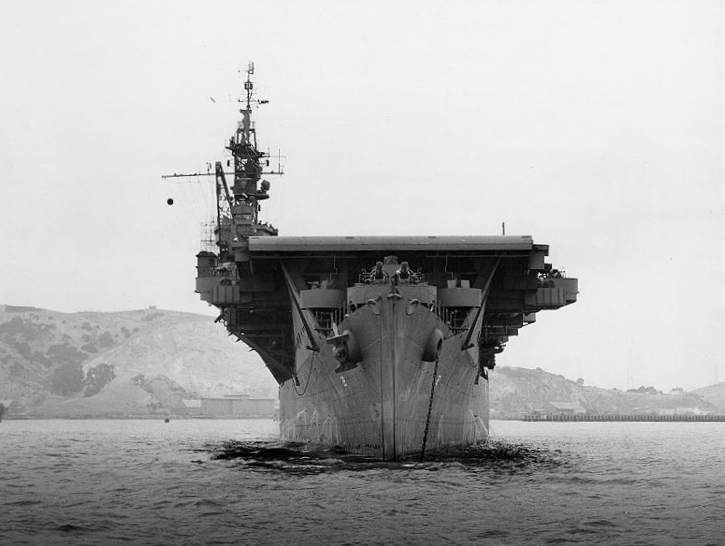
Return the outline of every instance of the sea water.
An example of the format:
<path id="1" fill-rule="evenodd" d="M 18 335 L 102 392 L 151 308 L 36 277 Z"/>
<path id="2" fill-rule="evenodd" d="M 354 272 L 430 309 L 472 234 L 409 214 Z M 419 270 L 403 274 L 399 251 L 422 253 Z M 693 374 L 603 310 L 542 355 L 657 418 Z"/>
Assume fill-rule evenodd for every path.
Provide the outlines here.
<path id="1" fill-rule="evenodd" d="M 513 545 L 581 544 L 725 546 L 725 423 L 529 423 L 493 420 L 491 445 L 459 453 L 427 454 L 425 460 L 384 463 L 332 453 L 314 454 L 304 446 L 281 445 L 276 439 L 277 423 L 265 420 L 6 420 L 0 423 L 0 545 L 103 545 L 107 544 L 192 545 L 234 544 L 249 545 L 366 545 L 385 544 L 418 545 L 456 544 Z"/>

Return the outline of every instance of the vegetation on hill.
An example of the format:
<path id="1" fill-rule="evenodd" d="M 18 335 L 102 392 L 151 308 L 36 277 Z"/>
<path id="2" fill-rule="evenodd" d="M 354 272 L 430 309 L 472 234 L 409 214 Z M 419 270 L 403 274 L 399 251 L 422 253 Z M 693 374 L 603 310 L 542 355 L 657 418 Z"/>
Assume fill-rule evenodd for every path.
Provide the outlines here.
<path id="1" fill-rule="evenodd" d="M 0 306 L 0 401 L 11 415 L 58 417 L 111 417 L 185 413 L 185 399 L 240 393 L 275 398 L 278 386 L 259 358 L 228 336 L 224 328 L 206 316 L 151 309 L 111 313 L 90 312 L 67 314 L 28 307 Z M 551 404 L 572 403 L 590 413 L 646 413 L 689 408 L 704 412 L 725 413 L 725 382 L 690 393 L 663 394 L 648 386 L 626 392 L 588 386 L 542 370 L 500 366 L 490 375 L 491 417 L 520 418 L 529 412 L 554 410 Z"/>
<path id="2" fill-rule="evenodd" d="M 551 404 L 566 403 L 574 403 L 584 411 L 597 414 L 642 414 L 672 411 L 686 411 L 718 413 L 724 410 L 695 393 L 683 393 L 675 395 L 660 393 L 650 387 L 644 387 L 627 392 L 584 385 L 582 380 L 574 381 L 542 370 L 500 366 L 490 376 L 491 417 L 503 418 L 520 418 L 524 415 L 535 412 L 556 412 L 555 407 Z"/>
<path id="3" fill-rule="evenodd" d="M 218 396 L 241 392 L 264 397 L 276 397 L 276 384 L 260 359 L 229 337 L 224 328 L 205 316 L 152 309 L 112 313 L 87 312 L 67 314 L 28 307 L 0 306 L 0 401 L 12 401 L 8 413 L 32 416 L 121 416 L 176 412 L 184 407 L 182 400 L 204 396 Z"/>
<path id="4" fill-rule="evenodd" d="M 700 397 L 711 404 L 719 408 L 720 412 L 725 414 L 725 382 L 720 382 L 720 383 L 695 390 L 691 393 Z"/>

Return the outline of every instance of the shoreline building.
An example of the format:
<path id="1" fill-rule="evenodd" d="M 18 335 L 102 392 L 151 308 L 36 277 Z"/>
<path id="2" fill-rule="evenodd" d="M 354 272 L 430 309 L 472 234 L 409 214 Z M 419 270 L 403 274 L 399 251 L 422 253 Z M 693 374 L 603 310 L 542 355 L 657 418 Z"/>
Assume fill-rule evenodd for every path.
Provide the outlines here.
<path id="1" fill-rule="evenodd" d="M 275 408 L 277 401 L 273 398 L 265 398 L 253 397 L 247 394 L 233 394 L 222 397 L 206 398 L 201 398 L 200 415 L 210 417 L 234 417 L 257 418 L 274 418 L 276 414 Z"/>

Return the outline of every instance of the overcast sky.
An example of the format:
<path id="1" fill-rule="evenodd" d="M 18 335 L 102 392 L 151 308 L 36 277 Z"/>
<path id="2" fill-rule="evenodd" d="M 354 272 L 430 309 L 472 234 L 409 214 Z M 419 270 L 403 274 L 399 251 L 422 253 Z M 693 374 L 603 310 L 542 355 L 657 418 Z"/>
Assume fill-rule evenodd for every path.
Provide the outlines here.
<path id="1" fill-rule="evenodd" d="M 269 103 L 255 112 L 261 148 L 283 152 L 286 176 L 274 179 L 264 214 L 284 235 L 369 234 L 499 234 L 504 221 L 507 234 L 533 235 L 535 242 L 550 245 L 550 261 L 581 281 L 579 303 L 555 312 L 543 312 L 509 344 L 498 363 L 546 370 L 602 387 L 654 386 L 695 388 L 725 380 L 725 253 L 721 239 L 725 231 L 725 1 L 417 1 L 45 2 L 8 0 L 0 20 L 0 156 L 1 176 L 0 303 L 35 306 L 65 312 L 84 310 L 116 311 L 150 306 L 212 314 L 193 291 L 201 224 L 214 215 L 210 180 L 165 181 L 161 174 L 206 171 L 206 163 L 224 159 L 224 141 L 235 131 L 242 70 L 254 59 L 256 89 Z"/>

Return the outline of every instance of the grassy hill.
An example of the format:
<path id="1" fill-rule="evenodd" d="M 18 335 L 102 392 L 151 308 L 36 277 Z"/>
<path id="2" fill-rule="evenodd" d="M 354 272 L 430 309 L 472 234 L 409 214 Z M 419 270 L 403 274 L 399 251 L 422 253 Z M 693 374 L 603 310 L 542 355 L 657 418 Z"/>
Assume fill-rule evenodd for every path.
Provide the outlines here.
<path id="1" fill-rule="evenodd" d="M 697 395 L 711 404 L 719 408 L 720 412 L 725 414 L 725 382 L 721 382 L 713 385 L 695 390 L 692 394 Z"/>
<path id="2" fill-rule="evenodd" d="M 229 337 L 222 325 L 216 324 L 207 316 L 152 309 L 111 313 L 88 312 L 67 314 L 40 309 L 0 305 L 0 400 L 13 400 L 9 414 L 62 417 L 141 415 L 184 411 L 183 399 L 243 392 L 264 397 L 276 397 L 276 383 L 259 358 Z"/>
<path id="3" fill-rule="evenodd" d="M 652 388 L 651 393 L 643 392 L 625 392 L 614 389 L 604 389 L 582 384 L 542 370 L 500 366 L 490 375 L 491 416 L 503 418 L 519 418 L 526 414 L 539 410 L 546 410 L 552 402 L 576 402 L 589 413 L 632 414 L 643 414 L 665 410 L 673 410 L 685 408 L 695 408 L 700 411 L 715 413 L 725 413 L 723 406 L 714 403 L 715 400 L 697 394 L 701 391 L 676 395 L 657 393 Z"/>
<path id="4" fill-rule="evenodd" d="M 222 325 L 216 324 L 207 316 L 152 309 L 109 313 L 88 312 L 68 314 L 33 308 L 0 305 L 0 402 L 13 401 L 9 414 L 43 417 L 111 417 L 185 413 L 184 399 L 239 393 L 268 397 L 276 397 L 277 385 L 260 359 L 243 344 L 234 342 Z M 692 408 L 715 413 L 725 413 L 725 383 L 676 396 L 657 393 L 632 393 L 587 386 L 541 370 L 500 366 L 490 375 L 491 417 L 519 418 L 528 413 L 546 408 L 551 402 L 575 402 L 591 413 L 642 413 L 679 408 Z"/>

